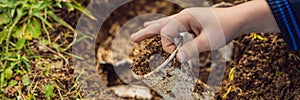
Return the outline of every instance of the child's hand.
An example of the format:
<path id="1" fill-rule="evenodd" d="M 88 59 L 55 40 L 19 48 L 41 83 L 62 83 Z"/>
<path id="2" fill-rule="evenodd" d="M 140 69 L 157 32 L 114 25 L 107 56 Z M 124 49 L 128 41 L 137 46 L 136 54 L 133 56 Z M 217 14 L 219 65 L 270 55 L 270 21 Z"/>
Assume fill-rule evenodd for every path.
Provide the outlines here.
<path id="1" fill-rule="evenodd" d="M 137 42 L 153 36 L 159 34 L 161 35 L 163 49 L 168 53 L 172 53 L 175 48 L 173 41 L 174 37 L 179 35 L 180 32 L 193 32 L 196 36 L 193 40 L 186 43 L 180 48 L 177 54 L 177 58 L 180 62 L 184 62 L 191 58 L 194 55 L 204 51 L 210 50 L 214 50 L 222 47 L 232 40 L 241 33 L 249 32 L 254 31 L 260 31 L 262 32 L 267 31 L 278 32 L 278 28 L 270 10 L 265 0 L 255 0 L 235 7 L 227 8 L 205 8 L 199 7 L 186 9 L 174 15 L 163 18 L 157 20 L 144 23 L 145 28 L 133 34 L 131 37 L 133 41 Z M 251 8 L 255 6 L 257 8 Z M 254 15 L 258 13 L 260 15 Z"/>

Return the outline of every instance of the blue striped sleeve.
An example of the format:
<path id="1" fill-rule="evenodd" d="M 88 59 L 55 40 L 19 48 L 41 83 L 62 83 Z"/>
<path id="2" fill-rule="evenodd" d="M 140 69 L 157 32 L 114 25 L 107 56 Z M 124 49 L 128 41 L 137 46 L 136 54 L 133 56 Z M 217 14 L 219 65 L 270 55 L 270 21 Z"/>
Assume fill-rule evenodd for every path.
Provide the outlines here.
<path id="1" fill-rule="evenodd" d="M 289 2 L 293 12 L 295 15 L 298 23 L 300 23 L 300 10 L 299 12 L 300 8 L 300 0 L 289 0 Z"/>
<path id="2" fill-rule="evenodd" d="M 295 9 L 299 8 L 299 4 L 300 2 L 295 0 L 267 0 L 268 3 L 270 7 L 278 25 L 285 40 L 289 49 L 292 50 L 299 50 L 300 48 L 300 35 L 299 18 L 300 20 L 299 12 L 295 12 Z M 294 5 L 297 4 L 298 2 L 298 5 Z"/>

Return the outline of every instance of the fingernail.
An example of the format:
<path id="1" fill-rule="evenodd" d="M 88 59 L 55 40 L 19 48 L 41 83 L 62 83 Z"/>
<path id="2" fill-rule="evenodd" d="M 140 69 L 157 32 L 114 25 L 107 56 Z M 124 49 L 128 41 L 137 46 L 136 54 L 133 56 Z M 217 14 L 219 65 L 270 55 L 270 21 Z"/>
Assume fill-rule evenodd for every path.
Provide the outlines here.
<path id="1" fill-rule="evenodd" d="M 184 52 L 178 52 L 178 55 L 180 62 L 185 62 L 186 56 Z"/>

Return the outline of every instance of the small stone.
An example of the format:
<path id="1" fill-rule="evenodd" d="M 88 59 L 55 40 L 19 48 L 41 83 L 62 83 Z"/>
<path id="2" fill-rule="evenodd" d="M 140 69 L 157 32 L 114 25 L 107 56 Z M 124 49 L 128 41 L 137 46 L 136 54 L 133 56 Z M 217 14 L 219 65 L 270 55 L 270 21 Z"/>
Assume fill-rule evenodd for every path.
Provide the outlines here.
<path id="1" fill-rule="evenodd" d="M 148 87 L 133 85 L 121 85 L 117 86 L 110 87 L 110 88 L 113 92 L 113 93 L 120 97 L 125 98 L 131 98 L 138 99 L 149 100 L 153 98 L 151 97 L 153 97 L 149 88 Z"/>

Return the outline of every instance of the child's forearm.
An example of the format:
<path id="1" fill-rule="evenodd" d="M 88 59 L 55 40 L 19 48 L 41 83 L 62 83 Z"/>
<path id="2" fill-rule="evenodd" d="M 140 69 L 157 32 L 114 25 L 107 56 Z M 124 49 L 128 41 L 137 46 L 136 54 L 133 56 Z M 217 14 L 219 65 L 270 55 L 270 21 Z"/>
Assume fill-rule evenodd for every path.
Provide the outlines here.
<path id="1" fill-rule="evenodd" d="M 242 27 L 238 30 L 242 33 L 259 32 L 280 32 L 280 31 L 277 25 L 276 21 L 268 4 L 265 0 L 255 0 L 253 1 L 252 1 L 229 8 L 232 11 L 236 13 L 236 16 L 239 16 L 241 19 L 240 23 Z"/>

